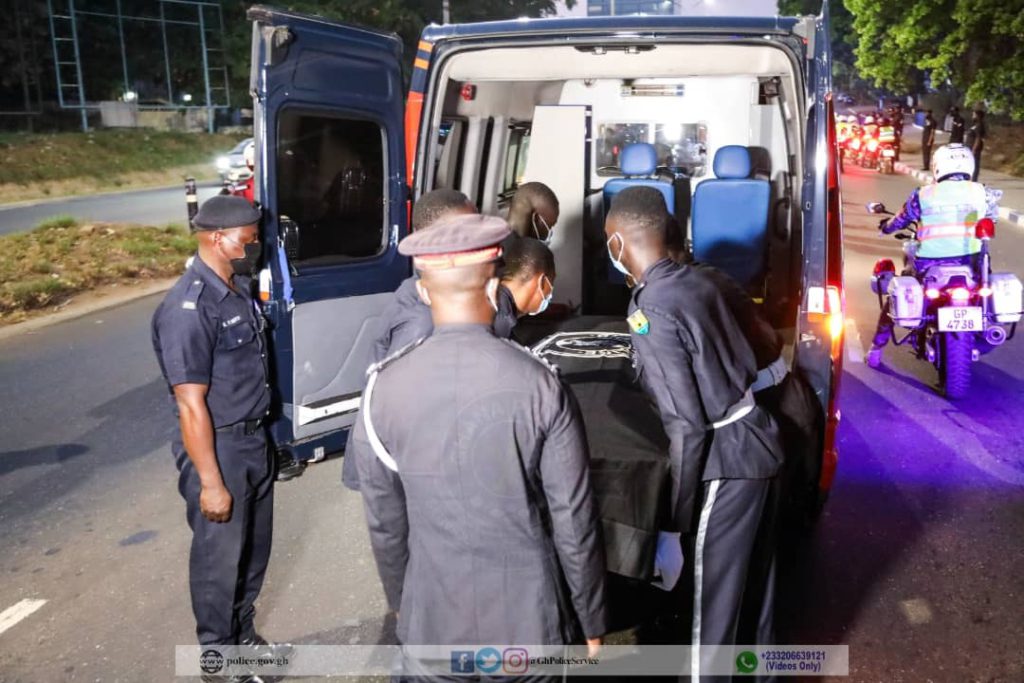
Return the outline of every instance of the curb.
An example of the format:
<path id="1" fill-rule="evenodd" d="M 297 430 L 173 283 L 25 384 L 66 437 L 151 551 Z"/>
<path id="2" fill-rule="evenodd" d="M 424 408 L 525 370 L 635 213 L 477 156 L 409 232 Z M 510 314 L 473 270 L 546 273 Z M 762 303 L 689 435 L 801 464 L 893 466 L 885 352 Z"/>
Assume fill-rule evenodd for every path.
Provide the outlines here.
<path id="1" fill-rule="evenodd" d="M 51 326 L 83 317 L 126 304 L 167 290 L 177 281 L 178 277 L 173 277 L 150 282 L 143 286 L 125 291 L 121 291 L 73 305 L 64 310 L 39 316 L 22 322 L 0 327 L 0 341 L 26 334 L 30 334 Z M 96 291 L 91 292 L 82 292 L 79 296 L 96 296 Z"/>
<path id="2" fill-rule="evenodd" d="M 895 162 L 894 168 L 897 172 L 914 177 L 915 179 L 924 184 L 931 184 L 933 181 L 932 173 L 913 168 L 902 162 Z M 999 215 L 1001 219 L 1018 226 L 1024 227 L 1024 212 L 1019 210 L 1001 206 L 999 209 Z"/>

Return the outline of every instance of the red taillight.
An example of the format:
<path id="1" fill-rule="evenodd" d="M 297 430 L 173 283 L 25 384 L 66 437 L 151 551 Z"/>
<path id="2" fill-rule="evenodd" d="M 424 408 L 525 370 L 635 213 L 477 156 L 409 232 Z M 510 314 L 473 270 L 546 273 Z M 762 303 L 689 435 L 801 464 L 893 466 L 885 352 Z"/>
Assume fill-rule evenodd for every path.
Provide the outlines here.
<path id="1" fill-rule="evenodd" d="M 941 290 L 934 288 L 928 288 L 925 293 L 928 298 L 933 300 L 940 298 L 941 294 Z"/>
<path id="2" fill-rule="evenodd" d="M 981 287 L 978 291 L 979 296 L 984 297 L 988 297 L 992 295 L 993 290 L 989 287 Z"/>
<path id="3" fill-rule="evenodd" d="M 828 327 L 834 346 L 837 342 L 841 342 L 845 324 L 844 316 L 839 287 L 835 286 L 828 286 L 826 289 L 827 303 Z"/>
<path id="4" fill-rule="evenodd" d="M 995 224 L 990 218 L 983 218 L 978 221 L 975 228 L 976 238 L 984 240 L 993 238 L 995 233 Z"/>
<path id="5" fill-rule="evenodd" d="M 885 272 L 895 273 L 895 267 L 894 262 L 890 259 L 879 259 L 874 266 L 874 275 L 877 276 Z"/>
<path id="6" fill-rule="evenodd" d="M 949 291 L 949 296 L 953 302 L 962 303 L 969 301 L 971 293 L 970 290 L 964 287 L 955 287 Z"/>

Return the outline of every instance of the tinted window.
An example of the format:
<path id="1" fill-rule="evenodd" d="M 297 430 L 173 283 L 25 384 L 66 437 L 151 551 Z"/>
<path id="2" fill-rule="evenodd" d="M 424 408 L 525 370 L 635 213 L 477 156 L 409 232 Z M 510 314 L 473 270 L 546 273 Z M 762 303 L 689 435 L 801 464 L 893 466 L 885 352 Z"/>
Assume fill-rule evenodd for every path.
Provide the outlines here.
<path id="1" fill-rule="evenodd" d="M 371 256 L 381 252 L 385 243 L 386 207 L 384 193 L 385 173 L 383 131 L 379 125 L 370 121 L 332 117 L 304 112 L 284 111 L 279 119 L 277 159 L 278 214 L 292 218 L 299 227 L 299 257 L 293 266 L 323 265 Z"/>

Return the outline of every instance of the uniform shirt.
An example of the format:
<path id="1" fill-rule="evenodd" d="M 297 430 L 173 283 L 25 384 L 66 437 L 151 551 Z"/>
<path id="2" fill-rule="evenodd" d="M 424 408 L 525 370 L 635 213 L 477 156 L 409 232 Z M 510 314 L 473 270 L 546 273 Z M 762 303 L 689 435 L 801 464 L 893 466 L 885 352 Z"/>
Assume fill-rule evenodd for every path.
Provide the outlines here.
<path id="1" fill-rule="evenodd" d="M 754 354 L 758 371 L 766 368 L 780 357 L 783 349 L 783 340 L 762 314 L 757 305 L 733 277 L 705 263 L 694 263 L 690 265 L 713 282 L 724 298 L 729 309 L 735 318 Z"/>
<path id="2" fill-rule="evenodd" d="M 951 120 L 949 144 L 959 143 L 962 144 L 964 140 L 965 126 L 965 120 L 959 115 L 954 115 Z"/>
<path id="3" fill-rule="evenodd" d="M 974 238 L 973 225 L 983 216 L 997 222 L 999 215 L 999 202 L 1002 196 L 1002 192 L 968 180 L 956 180 L 951 178 L 929 186 L 927 190 L 932 205 L 927 212 L 922 209 L 921 194 L 922 188 L 915 189 L 900 212 L 885 223 L 882 232 L 887 235 L 911 227 L 912 223 L 919 222 L 918 237 L 920 244 L 916 252 L 917 258 L 952 258 L 980 252 L 980 241 Z M 934 226 L 930 223 L 955 223 L 962 226 L 955 230 L 955 236 L 942 236 L 935 228 L 942 230 L 949 226 Z"/>
<path id="4" fill-rule="evenodd" d="M 373 355 L 374 362 L 380 362 L 409 344 L 430 335 L 433 330 L 433 323 L 430 307 L 423 303 L 418 294 L 416 287 L 417 276 L 413 275 L 402 282 L 391 301 L 383 309 L 381 315 L 384 321 L 384 331 L 374 344 Z M 501 286 L 498 290 L 497 300 L 498 306 L 494 324 L 496 336 L 510 339 L 518 318 L 514 299 L 511 294 L 505 287 Z"/>
<path id="5" fill-rule="evenodd" d="M 191 383 L 209 386 L 206 401 L 215 429 L 264 416 L 269 413 L 270 396 L 262 319 L 250 294 L 250 279 L 236 276 L 234 291 L 197 255 L 188 268 L 155 311 L 151 325 L 153 346 L 163 375 L 170 388 L 180 384 Z"/>
<path id="6" fill-rule="evenodd" d="M 929 145 L 933 145 L 934 143 L 936 129 L 937 123 L 933 117 L 926 117 L 924 121 L 923 131 L 922 135 L 923 143 Z"/>
<path id="7" fill-rule="evenodd" d="M 727 302 L 711 278 L 692 266 L 681 266 L 666 258 L 650 266 L 634 289 L 628 311 L 638 379 L 657 406 L 670 441 L 669 459 L 672 470 L 674 516 L 679 532 L 692 532 L 700 482 L 722 478 L 769 478 L 775 475 L 783 459 L 777 426 L 763 408 L 755 407 L 746 417 L 717 429 L 712 428 L 743 398 L 757 376 L 756 358 Z"/>
<path id="8" fill-rule="evenodd" d="M 445 325 L 412 350 L 388 362 L 379 373 L 368 404 L 365 397 L 346 456 L 356 462 L 373 551 L 390 609 L 401 610 L 397 633 L 404 644 L 563 644 L 579 638 L 577 620 L 587 637 L 602 635 L 608 627 L 605 603 L 605 559 L 597 508 L 591 489 L 587 443 L 577 404 L 551 368 L 517 344 L 496 338 L 488 325 Z M 370 411 L 375 434 L 397 464 L 397 473 L 383 464 L 368 443 L 363 411 Z"/>

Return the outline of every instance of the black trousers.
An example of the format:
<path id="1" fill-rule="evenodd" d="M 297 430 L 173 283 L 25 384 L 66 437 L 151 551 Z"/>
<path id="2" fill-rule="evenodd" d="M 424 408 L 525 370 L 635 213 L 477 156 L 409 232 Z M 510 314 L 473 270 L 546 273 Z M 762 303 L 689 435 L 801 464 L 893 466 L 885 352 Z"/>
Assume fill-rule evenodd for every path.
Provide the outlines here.
<path id="1" fill-rule="evenodd" d="M 172 446 L 179 473 L 179 491 L 186 503 L 186 517 L 193 534 L 189 563 L 189 585 L 199 644 L 235 644 L 254 635 L 254 604 L 262 586 L 270 554 L 272 541 L 274 472 L 265 434 L 262 429 L 247 435 L 242 424 L 232 428 L 217 431 L 215 441 L 217 457 L 224 483 L 233 499 L 230 521 L 222 523 L 212 522 L 205 518 L 199 508 L 200 480 L 182 444 L 176 441 Z"/>
<path id="2" fill-rule="evenodd" d="M 717 679 L 702 673 L 714 662 L 722 662 L 722 655 L 712 646 L 721 645 L 773 644 L 774 640 L 773 620 L 775 588 L 775 517 L 777 480 L 719 479 L 704 483 L 701 513 L 692 549 L 687 558 L 693 574 L 693 600 L 691 626 L 691 681 Z"/>
<path id="3" fill-rule="evenodd" d="M 978 148 L 976 150 L 972 150 L 975 162 L 975 166 L 974 171 L 972 175 L 972 181 L 977 182 L 979 176 L 981 164 L 981 157 L 983 149 L 983 144 L 979 144 Z"/>
<path id="4" fill-rule="evenodd" d="M 930 170 L 930 166 L 932 151 L 932 145 L 922 145 L 923 166 L 923 170 L 927 171 Z"/>

